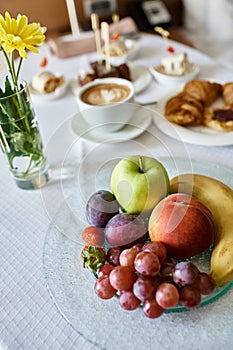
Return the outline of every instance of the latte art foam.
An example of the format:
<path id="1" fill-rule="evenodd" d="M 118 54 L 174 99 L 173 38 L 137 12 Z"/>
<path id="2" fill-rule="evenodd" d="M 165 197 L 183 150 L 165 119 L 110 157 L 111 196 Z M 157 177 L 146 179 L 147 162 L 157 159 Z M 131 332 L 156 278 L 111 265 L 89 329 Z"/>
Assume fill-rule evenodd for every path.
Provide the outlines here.
<path id="1" fill-rule="evenodd" d="M 120 102 L 126 99 L 129 95 L 131 91 L 129 87 L 125 85 L 110 83 L 112 84 L 106 84 L 101 84 L 95 85 L 83 92 L 82 97 L 81 97 L 83 101 L 84 102 L 91 105 L 102 105 L 115 103 Z"/>

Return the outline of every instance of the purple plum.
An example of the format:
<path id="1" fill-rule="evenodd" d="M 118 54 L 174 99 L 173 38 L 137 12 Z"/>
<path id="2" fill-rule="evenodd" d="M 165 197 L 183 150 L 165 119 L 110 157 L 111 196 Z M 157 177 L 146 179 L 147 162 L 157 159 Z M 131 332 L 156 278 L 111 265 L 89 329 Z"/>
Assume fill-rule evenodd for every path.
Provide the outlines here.
<path id="1" fill-rule="evenodd" d="M 86 217 L 89 224 L 99 227 L 105 227 L 107 223 L 112 217 L 118 213 L 119 213 L 119 205 L 114 195 L 110 192 L 106 190 L 99 190 L 91 195 L 87 202 L 86 207 Z"/>
<path id="2" fill-rule="evenodd" d="M 105 236 L 108 242 L 112 246 L 119 246 L 123 248 L 127 248 L 131 247 L 136 244 L 144 242 L 148 236 L 148 227 L 147 223 L 145 219 L 139 216 L 133 214 L 123 213 L 119 213 L 110 219 L 107 224 L 105 228 Z"/>

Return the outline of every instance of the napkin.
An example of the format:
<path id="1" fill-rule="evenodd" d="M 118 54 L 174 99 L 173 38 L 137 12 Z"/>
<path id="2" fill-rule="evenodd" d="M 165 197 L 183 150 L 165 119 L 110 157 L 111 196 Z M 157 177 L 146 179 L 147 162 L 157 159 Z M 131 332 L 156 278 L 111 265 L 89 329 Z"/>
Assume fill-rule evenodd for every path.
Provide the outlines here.
<path id="1" fill-rule="evenodd" d="M 95 37 L 93 31 L 90 32 L 84 32 L 80 34 L 80 37 L 65 36 L 54 39 L 49 39 L 47 43 L 49 47 L 52 54 L 58 57 L 62 58 L 66 58 L 96 51 Z M 110 24 L 109 29 L 110 35 L 116 32 L 121 33 L 119 34 L 135 33 L 139 30 L 134 20 L 130 17 L 126 17 L 122 19 L 117 23 Z"/>

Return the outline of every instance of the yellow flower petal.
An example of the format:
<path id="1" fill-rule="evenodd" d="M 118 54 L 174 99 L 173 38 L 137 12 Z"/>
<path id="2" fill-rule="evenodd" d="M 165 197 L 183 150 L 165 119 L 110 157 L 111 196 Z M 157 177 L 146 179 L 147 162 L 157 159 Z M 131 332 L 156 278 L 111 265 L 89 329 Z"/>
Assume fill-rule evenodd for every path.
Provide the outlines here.
<path id="1" fill-rule="evenodd" d="M 3 43 L 2 46 L 3 50 L 7 53 L 13 52 L 14 51 L 14 47 L 11 47 L 13 46 L 8 44 L 8 43 Z"/>
<path id="2" fill-rule="evenodd" d="M 15 50 L 18 50 L 21 57 L 24 57 L 25 55 L 23 52 L 27 49 L 36 53 L 39 51 L 33 47 L 37 46 L 41 46 L 45 39 L 44 33 L 46 28 L 40 26 L 40 24 L 33 22 L 35 23 L 28 24 L 28 18 L 24 15 L 18 15 L 17 19 L 11 18 L 10 14 L 7 11 L 5 14 L 5 18 L 0 14 L 0 40 L 4 42 L 8 52 Z M 22 52 L 22 46 L 25 49 Z"/>
<path id="3" fill-rule="evenodd" d="M 22 58 L 27 59 L 27 54 L 25 48 L 19 48 L 18 50 L 19 54 Z"/>
<path id="4" fill-rule="evenodd" d="M 21 35 L 21 33 L 24 29 L 27 24 L 27 17 L 25 16 L 18 16 L 17 19 L 17 34 L 20 35 Z"/>
<path id="5" fill-rule="evenodd" d="M 27 16 L 19 14 L 15 20 L 15 18 L 11 18 L 10 14 L 6 10 L 4 19 L 4 16 L 0 14 L 0 51 L 2 48 L 7 55 L 10 59 L 6 59 L 13 82 L 17 85 L 18 76 L 21 65 L 22 59 L 27 59 L 27 51 L 31 51 L 34 53 L 39 53 L 37 47 L 42 45 L 45 39 L 46 27 L 41 27 L 39 23 L 32 23 L 28 24 L 28 20 Z M 13 60 L 15 50 L 17 50 L 20 56 L 20 63 L 16 69 L 14 66 L 17 62 Z"/>
<path id="6" fill-rule="evenodd" d="M 33 46 L 29 45 L 27 45 L 27 49 L 35 53 L 38 53 L 40 51 L 38 49 Z"/>

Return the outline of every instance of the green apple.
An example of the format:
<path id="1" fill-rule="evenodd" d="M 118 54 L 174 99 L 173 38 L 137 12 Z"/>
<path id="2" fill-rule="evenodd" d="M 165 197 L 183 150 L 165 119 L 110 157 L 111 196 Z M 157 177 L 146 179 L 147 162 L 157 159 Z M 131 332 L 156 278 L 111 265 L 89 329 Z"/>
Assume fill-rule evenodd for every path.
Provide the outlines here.
<path id="1" fill-rule="evenodd" d="M 169 178 L 166 170 L 160 162 L 154 158 L 145 156 L 135 155 L 121 159 L 115 166 L 111 175 L 111 189 L 121 207 L 125 212 L 133 214 L 138 214 L 142 212 L 150 212 L 156 205 L 156 204 L 168 194 L 170 186 Z"/>

